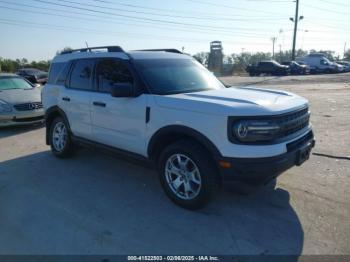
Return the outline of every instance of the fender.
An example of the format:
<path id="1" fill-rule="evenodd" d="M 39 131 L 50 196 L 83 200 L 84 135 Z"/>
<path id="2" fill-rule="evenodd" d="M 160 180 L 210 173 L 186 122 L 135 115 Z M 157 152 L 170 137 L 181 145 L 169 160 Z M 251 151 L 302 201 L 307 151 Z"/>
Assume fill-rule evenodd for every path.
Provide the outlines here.
<path id="1" fill-rule="evenodd" d="M 171 137 L 178 135 L 182 136 L 189 137 L 197 141 L 205 147 L 215 158 L 221 156 L 221 153 L 210 139 L 201 133 L 191 128 L 185 126 L 177 125 L 172 125 L 163 127 L 153 134 L 148 144 L 147 152 L 150 159 L 156 151 L 158 143 L 163 141 L 172 140 Z"/>
<path id="2" fill-rule="evenodd" d="M 45 111 L 45 116 L 46 134 L 46 144 L 49 145 L 50 145 L 49 133 L 51 124 L 55 117 L 60 116 L 62 117 L 67 124 L 68 130 L 69 133 L 72 134 L 70 127 L 70 125 L 67 117 L 65 113 L 60 107 L 56 106 L 53 106 L 51 107 Z"/>

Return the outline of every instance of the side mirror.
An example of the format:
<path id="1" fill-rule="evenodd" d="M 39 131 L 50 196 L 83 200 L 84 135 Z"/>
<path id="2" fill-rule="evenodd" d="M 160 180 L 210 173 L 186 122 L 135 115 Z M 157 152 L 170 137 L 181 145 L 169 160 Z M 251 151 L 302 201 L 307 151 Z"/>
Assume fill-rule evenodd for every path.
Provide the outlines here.
<path id="1" fill-rule="evenodd" d="M 134 95 L 134 89 L 132 84 L 128 83 L 115 83 L 117 84 L 113 84 L 111 88 L 111 96 L 114 97 L 133 97 Z"/>
<path id="2" fill-rule="evenodd" d="M 33 85 L 35 86 L 33 87 L 40 88 L 41 86 L 41 85 L 37 83 Z"/>

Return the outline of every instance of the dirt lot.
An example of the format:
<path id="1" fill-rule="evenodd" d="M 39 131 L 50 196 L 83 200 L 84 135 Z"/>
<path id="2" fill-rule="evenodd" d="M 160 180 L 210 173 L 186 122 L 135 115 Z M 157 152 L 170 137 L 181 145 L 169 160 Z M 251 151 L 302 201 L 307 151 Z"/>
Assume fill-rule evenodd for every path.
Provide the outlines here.
<path id="1" fill-rule="evenodd" d="M 223 190 L 208 208 L 197 212 L 190 212 L 174 206 L 164 195 L 154 172 L 96 151 L 84 150 L 69 160 L 60 160 L 53 157 L 44 141 L 45 128 L 8 128 L 0 130 L 0 254 L 7 254 L 200 254 L 350 254 L 350 73 L 339 75 L 272 77 L 237 77 L 223 78 L 223 82 L 244 86 L 254 83 L 258 86 L 285 89 L 307 97 L 311 103 L 312 117 L 317 143 L 310 160 L 302 166 L 291 169 L 279 178 L 275 189 L 270 185 L 249 196 L 239 195 Z"/>

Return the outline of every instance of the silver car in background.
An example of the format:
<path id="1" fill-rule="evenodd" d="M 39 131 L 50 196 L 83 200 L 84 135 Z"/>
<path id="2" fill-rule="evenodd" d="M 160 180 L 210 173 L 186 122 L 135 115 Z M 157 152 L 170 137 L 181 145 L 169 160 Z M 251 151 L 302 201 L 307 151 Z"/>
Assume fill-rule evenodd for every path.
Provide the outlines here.
<path id="1" fill-rule="evenodd" d="M 0 74 L 0 127 L 9 126 L 23 125 L 43 123 L 44 121 L 44 112 L 41 100 L 41 90 L 37 86 L 32 84 L 24 78 L 14 74 Z"/>

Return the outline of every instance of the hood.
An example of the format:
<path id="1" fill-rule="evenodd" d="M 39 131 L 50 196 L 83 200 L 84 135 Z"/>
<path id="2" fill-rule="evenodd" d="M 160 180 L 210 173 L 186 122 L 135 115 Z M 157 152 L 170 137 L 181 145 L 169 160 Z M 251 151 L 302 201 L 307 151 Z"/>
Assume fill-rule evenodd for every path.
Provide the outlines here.
<path id="1" fill-rule="evenodd" d="M 0 100 L 2 100 L 12 105 L 25 103 L 32 102 L 40 102 L 41 100 L 41 93 L 40 89 L 36 88 L 24 90 L 25 89 L 19 89 L 1 90 L 0 95 Z"/>
<path id="2" fill-rule="evenodd" d="M 257 88 L 238 88 L 232 87 L 230 88 L 182 94 L 178 94 L 163 96 L 155 96 L 155 102 L 161 107 L 179 110 L 190 111 L 208 114 L 230 116 L 267 115 L 280 114 L 301 108 L 307 105 L 308 101 L 304 98 L 288 92 Z"/>

